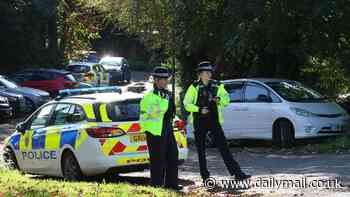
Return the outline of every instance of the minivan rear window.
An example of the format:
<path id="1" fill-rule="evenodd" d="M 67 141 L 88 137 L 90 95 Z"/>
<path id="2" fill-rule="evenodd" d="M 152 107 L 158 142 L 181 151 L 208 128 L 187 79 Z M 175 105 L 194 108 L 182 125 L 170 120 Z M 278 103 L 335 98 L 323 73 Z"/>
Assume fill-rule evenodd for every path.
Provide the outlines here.
<path id="1" fill-rule="evenodd" d="M 136 99 L 134 100 L 127 100 L 129 101 L 118 102 L 112 103 L 108 105 L 109 117 L 110 117 L 112 121 L 116 122 L 121 121 L 137 121 L 139 120 L 140 112 L 140 99 Z"/>

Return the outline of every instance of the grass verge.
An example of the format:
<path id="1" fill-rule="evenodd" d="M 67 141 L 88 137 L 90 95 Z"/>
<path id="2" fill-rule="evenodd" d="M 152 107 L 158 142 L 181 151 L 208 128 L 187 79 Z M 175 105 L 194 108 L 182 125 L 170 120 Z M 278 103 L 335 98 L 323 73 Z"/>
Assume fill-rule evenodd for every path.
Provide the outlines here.
<path id="1" fill-rule="evenodd" d="M 319 152 L 324 153 L 340 153 L 349 152 L 350 150 L 350 136 L 342 136 L 331 139 L 332 138 L 318 145 L 319 151 Z"/>
<path id="2" fill-rule="evenodd" d="M 73 197 L 82 196 L 96 196 L 100 197 L 111 196 L 125 197 L 134 196 L 168 196 L 175 197 L 180 195 L 180 194 L 163 189 L 129 184 L 125 183 L 109 183 L 79 182 L 66 182 L 62 180 L 34 178 L 22 175 L 16 171 L 11 171 L 1 168 L 0 169 L 0 196 L 18 196 L 33 197 L 35 196 L 46 197 L 60 196 L 58 197 L 75 196 Z"/>

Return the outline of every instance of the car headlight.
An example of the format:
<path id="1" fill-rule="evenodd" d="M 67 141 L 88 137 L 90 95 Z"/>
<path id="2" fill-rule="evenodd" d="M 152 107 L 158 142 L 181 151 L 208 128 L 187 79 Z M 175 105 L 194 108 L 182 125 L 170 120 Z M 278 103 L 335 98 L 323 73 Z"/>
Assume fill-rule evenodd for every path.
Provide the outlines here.
<path id="1" fill-rule="evenodd" d="M 317 116 L 313 113 L 303 109 L 299 108 L 297 108 L 292 107 L 290 108 L 292 112 L 293 111 L 296 115 L 306 117 L 315 117 Z"/>
<path id="2" fill-rule="evenodd" d="M 0 97 L 0 103 L 8 103 L 8 99 L 5 97 Z"/>

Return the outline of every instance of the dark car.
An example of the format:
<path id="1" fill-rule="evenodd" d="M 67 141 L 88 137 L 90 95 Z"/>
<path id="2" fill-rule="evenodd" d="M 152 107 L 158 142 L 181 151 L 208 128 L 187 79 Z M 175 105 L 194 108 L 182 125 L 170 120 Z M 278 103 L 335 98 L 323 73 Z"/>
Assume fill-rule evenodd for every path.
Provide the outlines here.
<path id="1" fill-rule="evenodd" d="M 119 83 L 119 82 L 123 82 L 125 81 L 129 83 L 131 80 L 131 74 L 130 67 L 128 62 L 125 58 L 121 57 L 105 57 L 100 60 L 99 64 L 102 64 L 103 66 L 107 71 L 110 75 L 109 82 L 110 85 L 115 85 Z"/>
<path id="2" fill-rule="evenodd" d="M 0 122 L 2 122 L 3 119 L 7 119 L 11 117 L 12 115 L 12 109 L 7 98 L 5 97 L 0 96 L 0 118 L 1 118 Z"/>
<path id="3" fill-rule="evenodd" d="M 5 77 L 0 75 L 0 90 L 2 90 L 8 92 L 22 95 L 25 99 L 26 106 L 28 112 L 32 112 L 43 104 L 51 100 L 49 93 L 45 91 L 26 87 L 22 87 L 18 85 L 13 81 Z"/>
<path id="4" fill-rule="evenodd" d="M 52 97 L 56 96 L 60 90 L 67 89 L 73 89 L 79 86 L 79 84 L 74 77 L 70 72 L 64 70 L 48 69 L 34 69 L 32 70 L 26 70 L 15 74 L 10 77 L 21 86 L 29 87 L 42 90 L 49 92 Z"/>
<path id="5" fill-rule="evenodd" d="M 26 110 L 27 110 L 25 102 L 25 98 L 22 95 L 14 93 L 7 92 L 6 90 L 1 90 L 0 88 L 0 96 L 5 97 L 7 98 L 9 103 L 12 108 L 12 111 L 15 116 L 20 116 L 27 112 Z"/>

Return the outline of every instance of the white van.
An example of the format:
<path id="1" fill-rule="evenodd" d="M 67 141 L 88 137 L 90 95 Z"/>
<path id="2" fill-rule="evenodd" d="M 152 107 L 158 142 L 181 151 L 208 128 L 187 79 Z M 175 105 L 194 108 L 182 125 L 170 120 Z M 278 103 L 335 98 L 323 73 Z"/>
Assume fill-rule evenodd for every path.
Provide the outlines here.
<path id="1" fill-rule="evenodd" d="M 273 140 L 274 144 L 287 146 L 293 144 L 295 139 L 310 138 L 324 136 L 338 135 L 344 133 L 348 128 L 350 121 L 349 115 L 338 104 L 331 102 L 315 91 L 295 81 L 279 79 L 237 79 L 223 81 L 226 89 L 230 93 L 231 104 L 224 109 L 224 120 L 223 129 L 227 139 L 260 139 Z M 210 135 L 208 135 L 210 141 Z"/>

